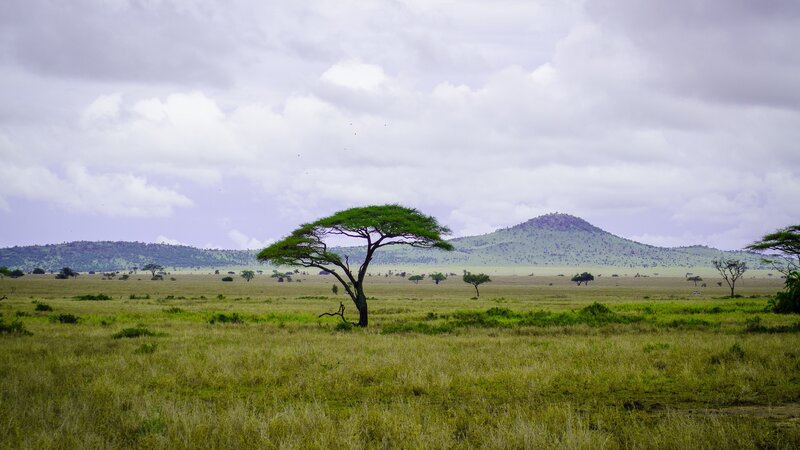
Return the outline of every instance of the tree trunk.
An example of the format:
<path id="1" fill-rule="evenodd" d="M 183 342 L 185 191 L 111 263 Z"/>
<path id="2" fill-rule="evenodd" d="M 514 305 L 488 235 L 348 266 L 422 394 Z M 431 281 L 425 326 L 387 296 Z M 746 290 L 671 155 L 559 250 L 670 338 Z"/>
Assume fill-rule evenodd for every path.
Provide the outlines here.
<path id="1" fill-rule="evenodd" d="M 366 328 L 368 325 L 368 310 L 366 298 L 362 290 L 358 290 L 357 297 L 356 306 L 359 312 L 359 319 L 358 326 Z"/>
<path id="2" fill-rule="evenodd" d="M 479 294 L 478 285 L 474 285 L 474 286 L 476 290 L 476 297 L 479 297 Z"/>
<path id="3" fill-rule="evenodd" d="M 734 298 L 734 286 L 733 284 L 729 287 L 731 287 L 731 296 L 729 297 Z"/>

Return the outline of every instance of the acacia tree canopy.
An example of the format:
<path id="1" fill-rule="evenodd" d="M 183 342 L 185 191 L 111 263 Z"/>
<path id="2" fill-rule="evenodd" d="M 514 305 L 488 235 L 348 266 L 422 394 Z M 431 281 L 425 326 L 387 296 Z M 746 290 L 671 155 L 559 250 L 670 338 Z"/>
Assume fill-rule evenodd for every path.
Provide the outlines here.
<path id="1" fill-rule="evenodd" d="M 393 245 L 407 245 L 419 248 L 436 248 L 450 251 L 454 247 L 440 236 L 450 233 L 448 228 L 439 224 L 435 218 L 423 214 L 418 210 L 397 205 L 375 205 L 348 209 L 318 220 L 312 223 L 302 225 L 288 236 L 264 249 L 257 256 L 258 260 L 264 262 L 268 261 L 276 265 L 286 265 L 318 268 L 328 272 L 336 278 L 353 301 L 359 312 L 359 326 L 364 327 L 368 326 L 368 311 L 364 285 L 367 269 L 377 250 L 382 247 Z M 341 236 L 361 239 L 365 241 L 367 247 L 364 259 L 358 267 L 351 267 L 348 256 L 343 257 L 329 249 L 325 240 L 333 236 Z"/>
<path id="2" fill-rule="evenodd" d="M 787 275 L 790 272 L 800 269 L 800 225 L 792 225 L 766 235 L 762 239 L 744 247 L 750 250 L 759 252 L 770 251 L 777 253 L 777 255 L 770 255 L 773 257 L 765 260 L 772 263 L 775 269 Z M 784 264 L 779 264 L 779 261 L 775 261 L 774 256 L 782 257 Z"/>

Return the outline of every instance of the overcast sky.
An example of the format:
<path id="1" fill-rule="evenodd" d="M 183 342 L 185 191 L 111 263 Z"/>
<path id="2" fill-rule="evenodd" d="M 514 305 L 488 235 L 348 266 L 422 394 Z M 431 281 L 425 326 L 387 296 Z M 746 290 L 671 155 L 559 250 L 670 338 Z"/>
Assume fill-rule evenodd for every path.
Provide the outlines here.
<path id="1" fill-rule="evenodd" d="M 258 248 L 291 232 L 297 225 L 351 206 L 397 202 L 436 216 L 459 236 L 485 233 L 550 212 L 571 213 L 617 235 L 661 246 L 701 244 L 735 250 L 778 228 L 800 221 L 800 1 L 682 0 L 655 2 L 636 0 L 363 1 L 153 0 L 2 0 L 0 10 L 0 246 L 54 243 L 77 240 L 116 240 L 180 243 L 203 247 Z"/>

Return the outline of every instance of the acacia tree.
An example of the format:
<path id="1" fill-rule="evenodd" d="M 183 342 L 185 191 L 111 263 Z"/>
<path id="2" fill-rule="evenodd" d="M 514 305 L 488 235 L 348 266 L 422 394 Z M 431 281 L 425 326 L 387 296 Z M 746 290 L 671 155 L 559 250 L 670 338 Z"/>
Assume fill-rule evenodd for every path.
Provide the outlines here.
<path id="1" fill-rule="evenodd" d="M 790 272 L 800 270 L 800 225 L 792 225 L 766 235 L 762 239 L 751 244 L 744 248 L 759 252 L 769 251 L 773 252 L 764 258 L 765 262 L 772 264 L 774 269 L 788 276 Z"/>
<path id="2" fill-rule="evenodd" d="M 733 298 L 735 294 L 735 283 L 744 273 L 747 269 L 746 263 L 742 261 L 733 259 L 729 259 L 727 260 L 715 260 L 711 262 L 721 275 L 730 288 L 731 290 L 731 298 Z"/>
<path id="3" fill-rule="evenodd" d="M 423 214 L 416 209 L 395 205 L 377 205 L 348 209 L 299 227 L 287 237 L 262 250 L 257 256 L 259 261 L 275 264 L 318 268 L 331 274 L 337 279 L 354 303 L 359 313 L 358 327 L 368 326 L 368 309 L 364 286 L 367 269 L 379 248 L 394 245 L 407 245 L 419 248 L 435 248 L 452 251 L 453 246 L 440 237 L 451 232 L 448 228 L 439 224 L 435 218 Z M 348 255 L 343 257 L 329 249 L 324 240 L 332 236 L 341 236 L 365 240 L 366 250 L 364 259 L 358 267 L 351 267 Z"/>
<path id="4" fill-rule="evenodd" d="M 479 292 L 478 287 L 479 285 L 488 282 L 492 282 L 489 276 L 483 273 L 477 274 L 473 274 L 469 272 L 465 271 L 462 279 L 465 282 L 471 284 L 475 287 L 476 293 L 476 297 L 479 297 Z"/>
<path id="5" fill-rule="evenodd" d="M 255 277 L 255 272 L 252 270 L 242 270 L 240 276 L 246 280 L 248 282 Z"/>
<path id="6" fill-rule="evenodd" d="M 703 281 L 703 279 L 699 276 L 695 276 L 691 277 L 687 277 L 686 280 L 694 282 L 694 286 L 697 286 L 697 283 Z"/>
<path id="7" fill-rule="evenodd" d="M 579 287 L 581 283 L 584 283 L 584 285 L 588 285 L 588 282 L 594 280 L 594 276 L 591 274 L 587 272 L 582 272 L 584 273 L 574 275 L 571 279 L 571 281 L 576 282 Z"/>
<path id="8" fill-rule="evenodd" d="M 150 263 L 145 265 L 140 269 L 144 270 L 151 271 L 153 277 L 155 277 L 156 273 L 156 272 L 161 271 L 163 270 L 163 266 L 154 263 Z"/>
<path id="9" fill-rule="evenodd" d="M 430 274 L 430 278 L 438 285 L 441 281 L 447 280 L 447 276 L 442 273 L 438 272 L 436 273 Z"/>

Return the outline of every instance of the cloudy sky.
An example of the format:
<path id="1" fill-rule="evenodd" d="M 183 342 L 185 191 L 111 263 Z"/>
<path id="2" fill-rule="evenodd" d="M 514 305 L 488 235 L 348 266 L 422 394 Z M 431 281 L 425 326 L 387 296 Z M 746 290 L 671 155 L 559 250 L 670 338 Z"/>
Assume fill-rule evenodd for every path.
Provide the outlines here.
<path id="1" fill-rule="evenodd" d="M 706 244 L 726 249 L 738 248 L 777 228 L 800 221 L 800 1 L 684 0 L 661 2 L 634 0 L 442 1 L 438 0 L 314 1 L 278 2 L 252 0 L 2 0 L 0 8 L 0 246 L 54 243 L 76 240 L 121 240 L 180 243 L 203 247 L 257 248 L 290 232 L 295 226 L 350 206 L 394 202 L 416 207 L 452 227 L 455 236 L 485 233 L 550 212 L 572 213 L 618 235 L 656 245 Z"/>

